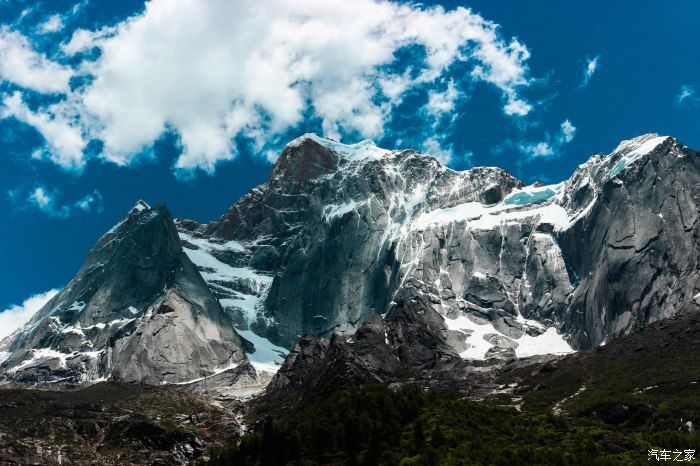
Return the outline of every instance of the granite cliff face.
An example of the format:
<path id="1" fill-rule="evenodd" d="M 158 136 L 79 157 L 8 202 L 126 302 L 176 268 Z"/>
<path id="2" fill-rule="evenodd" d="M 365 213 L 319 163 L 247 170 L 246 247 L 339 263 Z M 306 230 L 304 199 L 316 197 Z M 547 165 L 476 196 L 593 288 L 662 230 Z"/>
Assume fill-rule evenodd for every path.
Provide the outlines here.
<path id="1" fill-rule="evenodd" d="M 202 377 L 246 360 L 242 341 L 235 331 L 232 322 L 182 249 L 176 228 L 167 209 L 162 206 L 152 208 L 140 201 L 117 226 L 101 238 L 89 253 L 83 267 L 72 281 L 37 313 L 27 325 L 3 341 L 0 347 L 7 355 L 0 369 L 3 376 L 18 381 L 34 382 L 64 380 L 77 382 L 107 379 L 118 381 L 151 383 L 182 382 Z"/>
<path id="2" fill-rule="evenodd" d="M 434 159 L 411 151 L 391 152 L 380 149 L 368 142 L 347 146 L 309 134 L 290 143 L 283 151 L 272 172 L 269 183 L 255 189 L 215 222 L 201 226 L 188 222 L 180 222 L 181 229 L 187 234 L 224 241 L 236 240 L 242 247 L 241 262 L 257 273 L 268 277 L 264 293 L 256 307 L 258 319 L 251 321 L 251 328 L 283 346 L 290 347 L 304 332 L 329 337 L 333 332 L 352 333 L 367 318 L 385 311 L 406 276 L 406 242 L 412 220 L 421 210 L 459 204 L 466 201 L 490 203 L 496 202 L 522 183 L 498 168 L 485 168 L 459 173 L 443 167 Z"/>
<path id="3" fill-rule="evenodd" d="M 458 173 L 442 166 L 435 159 L 409 151 L 385 151 L 367 141 L 348 146 L 308 134 L 286 145 L 267 183 L 253 190 L 216 221 L 203 225 L 180 220 L 181 233 L 204 241 L 237 242 L 236 264 L 258 275 L 254 295 L 240 286 L 230 288 L 236 299 L 229 302 L 233 311 L 241 308 L 251 331 L 289 349 L 304 333 L 327 338 L 333 333 L 350 335 L 376 314 L 387 314 L 399 294 L 423 297 L 444 321 L 453 351 L 465 358 L 528 356 L 547 352 L 558 353 L 595 346 L 658 319 L 700 308 L 699 242 L 697 221 L 700 184 L 700 157 L 671 138 L 650 134 L 621 143 L 612 153 L 596 155 L 561 184 L 527 186 L 498 168 L 478 168 Z"/>
<path id="4" fill-rule="evenodd" d="M 612 153 L 595 155 L 562 184 L 526 186 L 499 168 L 484 167 L 458 172 L 442 166 L 436 159 L 409 150 L 388 152 L 367 141 L 348 146 L 309 133 L 286 145 L 265 184 L 256 188 L 208 225 L 182 219 L 172 221 L 165 207 L 150 208 L 140 204 L 94 247 L 78 276 L 21 330 L 0 344 L 7 358 L 0 368 L 8 378 L 39 380 L 62 376 L 88 380 L 105 377 L 124 381 L 181 382 L 210 376 L 249 359 L 254 369 L 274 372 L 285 362 L 271 386 L 300 383 L 294 373 L 314 373 L 326 364 L 350 364 L 358 376 L 389 381 L 409 377 L 471 370 L 464 361 L 564 353 L 596 346 L 657 320 L 700 309 L 699 232 L 700 156 L 673 139 L 650 134 L 621 143 Z M 298 361 L 320 363 L 315 368 Z"/>
<path id="5" fill-rule="evenodd" d="M 580 167 L 566 184 L 560 202 L 569 211 L 581 212 L 575 222 L 557 235 L 565 263 L 575 285 L 561 319 L 566 323 L 563 330 L 575 337 L 574 343 L 581 347 L 597 346 L 651 322 L 700 309 L 700 225 L 698 221 L 698 209 L 700 205 L 700 155 L 672 139 L 650 135 L 621 143 L 612 156 L 596 156 Z"/>

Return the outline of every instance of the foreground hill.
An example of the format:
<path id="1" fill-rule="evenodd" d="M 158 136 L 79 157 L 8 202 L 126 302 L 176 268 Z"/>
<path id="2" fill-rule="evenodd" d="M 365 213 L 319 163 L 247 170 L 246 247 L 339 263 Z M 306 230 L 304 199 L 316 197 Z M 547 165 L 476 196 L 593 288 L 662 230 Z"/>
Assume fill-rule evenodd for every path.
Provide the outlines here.
<path id="1" fill-rule="evenodd" d="M 699 451 L 700 434 L 696 429 L 700 414 L 700 313 L 694 313 L 654 324 L 599 348 L 524 367 L 519 364 L 507 365 L 495 376 L 500 385 L 485 393 L 466 380 L 464 387 L 469 394 L 486 393 L 485 398 L 477 402 L 453 390 L 424 390 L 413 384 L 403 385 L 397 392 L 377 383 L 352 387 L 341 385 L 333 392 L 307 399 L 304 405 L 280 418 L 267 407 L 258 412 L 258 422 L 255 429 L 217 454 L 212 464 L 384 464 L 388 465 L 487 464 L 503 465 L 536 464 L 647 464 L 650 449 L 681 452 L 680 457 L 685 459 L 687 450 Z"/>
<path id="2" fill-rule="evenodd" d="M 696 429 L 700 415 L 700 358 L 700 313 L 693 313 L 657 323 L 595 349 L 532 364 L 515 361 L 501 366 L 485 384 L 465 379 L 458 387 L 427 389 L 411 382 L 390 389 L 386 384 L 329 382 L 323 395 L 307 397 L 302 405 L 286 405 L 279 410 L 279 399 L 261 398 L 249 408 L 236 403 L 219 407 L 172 388 L 106 382 L 78 391 L 49 391 L 0 388 L 0 464 L 175 464 L 212 457 L 210 464 L 272 465 L 289 464 L 468 464 L 647 464 L 647 449 L 698 450 L 700 435 Z"/>

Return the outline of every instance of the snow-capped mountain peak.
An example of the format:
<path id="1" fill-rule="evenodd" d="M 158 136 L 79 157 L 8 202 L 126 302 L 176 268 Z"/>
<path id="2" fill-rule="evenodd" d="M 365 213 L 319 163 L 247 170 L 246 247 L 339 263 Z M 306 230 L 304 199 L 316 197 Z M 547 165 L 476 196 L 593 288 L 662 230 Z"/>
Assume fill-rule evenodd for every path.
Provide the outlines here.
<path id="1" fill-rule="evenodd" d="M 471 359 L 526 357 L 542 353 L 561 353 L 594 346 L 654 320 L 699 307 L 700 275 L 697 262 L 700 173 L 700 156 L 673 139 L 650 134 L 621 143 L 611 154 L 594 156 L 560 184 L 527 186 L 501 169 L 483 166 L 459 172 L 443 167 L 436 159 L 410 151 L 388 151 L 368 141 L 347 145 L 308 133 L 286 145 L 274 166 L 268 182 L 252 190 L 217 220 L 204 224 L 180 219 L 175 223 L 164 206 L 151 207 L 142 200 L 94 246 L 79 274 L 22 330 L 0 344 L 0 350 L 9 354 L 0 369 L 14 380 L 52 380 L 59 377 L 181 383 L 213 376 L 249 359 L 258 370 L 275 371 L 303 334 L 324 337 L 376 331 L 390 351 L 418 364 L 408 342 L 432 342 L 428 351 Z M 404 332 L 426 336 L 414 341 Z"/>

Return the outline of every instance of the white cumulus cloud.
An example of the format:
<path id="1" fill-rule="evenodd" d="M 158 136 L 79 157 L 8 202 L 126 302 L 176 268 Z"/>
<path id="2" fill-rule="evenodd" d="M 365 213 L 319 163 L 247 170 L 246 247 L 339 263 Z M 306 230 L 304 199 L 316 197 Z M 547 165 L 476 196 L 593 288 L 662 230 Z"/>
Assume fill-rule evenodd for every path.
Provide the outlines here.
<path id="1" fill-rule="evenodd" d="M 561 124 L 558 132 L 554 135 L 547 133 L 544 141 L 534 142 L 522 142 L 518 145 L 518 149 L 524 154 L 531 158 L 552 157 L 559 156 L 562 148 L 574 139 L 576 131 L 576 127 L 572 124 L 570 120 L 566 119 Z"/>
<path id="2" fill-rule="evenodd" d="M 533 108 L 519 93 L 530 84 L 527 48 L 517 40 L 504 38 L 497 25 L 462 7 L 451 9 L 373 0 L 265 0 L 151 0 L 141 14 L 99 30 L 76 30 L 61 49 L 69 57 L 97 47 L 101 53 L 85 59 L 71 72 L 89 78 L 84 85 L 66 93 L 65 104 L 29 112 L 19 107 L 26 123 L 38 127 L 52 148 L 54 161 L 82 163 L 76 153 L 84 151 L 85 141 L 94 138 L 103 142 L 103 158 L 118 164 L 128 165 L 166 131 L 174 131 L 183 150 L 175 165 L 179 169 L 213 171 L 218 162 L 236 157 L 236 138 L 249 138 L 263 154 L 269 141 L 311 118 L 319 121 L 326 136 L 382 138 L 386 124 L 408 90 L 446 81 L 449 68 L 456 63 L 468 64 L 469 80 L 487 83 L 501 90 L 504 114 L 524 116 Z M 449 112 L 459 91 L 454 82 L 445 95 L 432 97 L 430 110 Z M 65 140 L 54 135 L 52 144 L 47 126 L 56 119 L 54 126 L 69 133 Z M 412 59 L 399 61 L 396 53 L 409 54 Z"/>
<path id="3" fill-rule="evenodd" d="M 9 82 L 42 93 L 65 93 L 69 91 L 69 81 L 73 73 L 71 69 L 48 59 L 45 55 L 36 52 L 26 37 L 19 33 L 11 30 L 6 26 L 0 26 L 0 80 Z"/>
<path id="4" fill-rule="evenodd" d="M 520 116 L 524 116 L 528 114 L 532 110 L 532 106 L 525 101 L 520 99 L 514 98 L 509 98 L 508 102 L 504 108 L 504 112 L 508 115 Z"/>
<path id="5" fill-rule="evenodd" d="M 28 298 L 20 305 L 13 305 L 6 309 L 0 312 L 0 340 L 11 334 L 28 322 L 37 311 L 59 292 L 59 290 L 53 289 L 46 292 L 36 294 Z"/>

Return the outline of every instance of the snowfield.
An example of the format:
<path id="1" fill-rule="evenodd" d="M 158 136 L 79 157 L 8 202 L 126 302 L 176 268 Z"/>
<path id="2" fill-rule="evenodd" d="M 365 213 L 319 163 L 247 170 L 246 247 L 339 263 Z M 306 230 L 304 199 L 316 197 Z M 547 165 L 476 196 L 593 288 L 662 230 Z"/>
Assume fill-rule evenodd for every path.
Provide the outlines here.
<path id="1" fill-rule="evenodd" d="M 250 326 L 261 318 L 266 319 L 258 313 L 258 309 L 272 281 L 272 277 L 258 273 L 251 268 L 239 267 L 233 267 L 222 262 L 214 256 L 214 253 L 223 251 L 240 252 L 245 251 L 245 246 L 235 241 L 230 241 L 223 243 L 215 243 L 180 232 L 180 239 L 197 249 L 192 249 L 186 245 L 184 251 L 190 259 L 198 268 L 202 276 L 210 287 L 215 287 L 225 290 L 228 297 L 218 299 L 225 310 L 235 309 L 241 312 L 246 322 L 245 328 L 235 328 L 236 332 L 255 346 L 255 350 L 247 354 L 248 359 L 258 372 L 276 373 L 289 351 L 285 348 L 275 345 L 267 339 L 250 330 Z M 256 289 L 256 294 L 248 294 L 241 291 L 235 283 L 239 280 L 244 280 L 248 287 Z"/>

